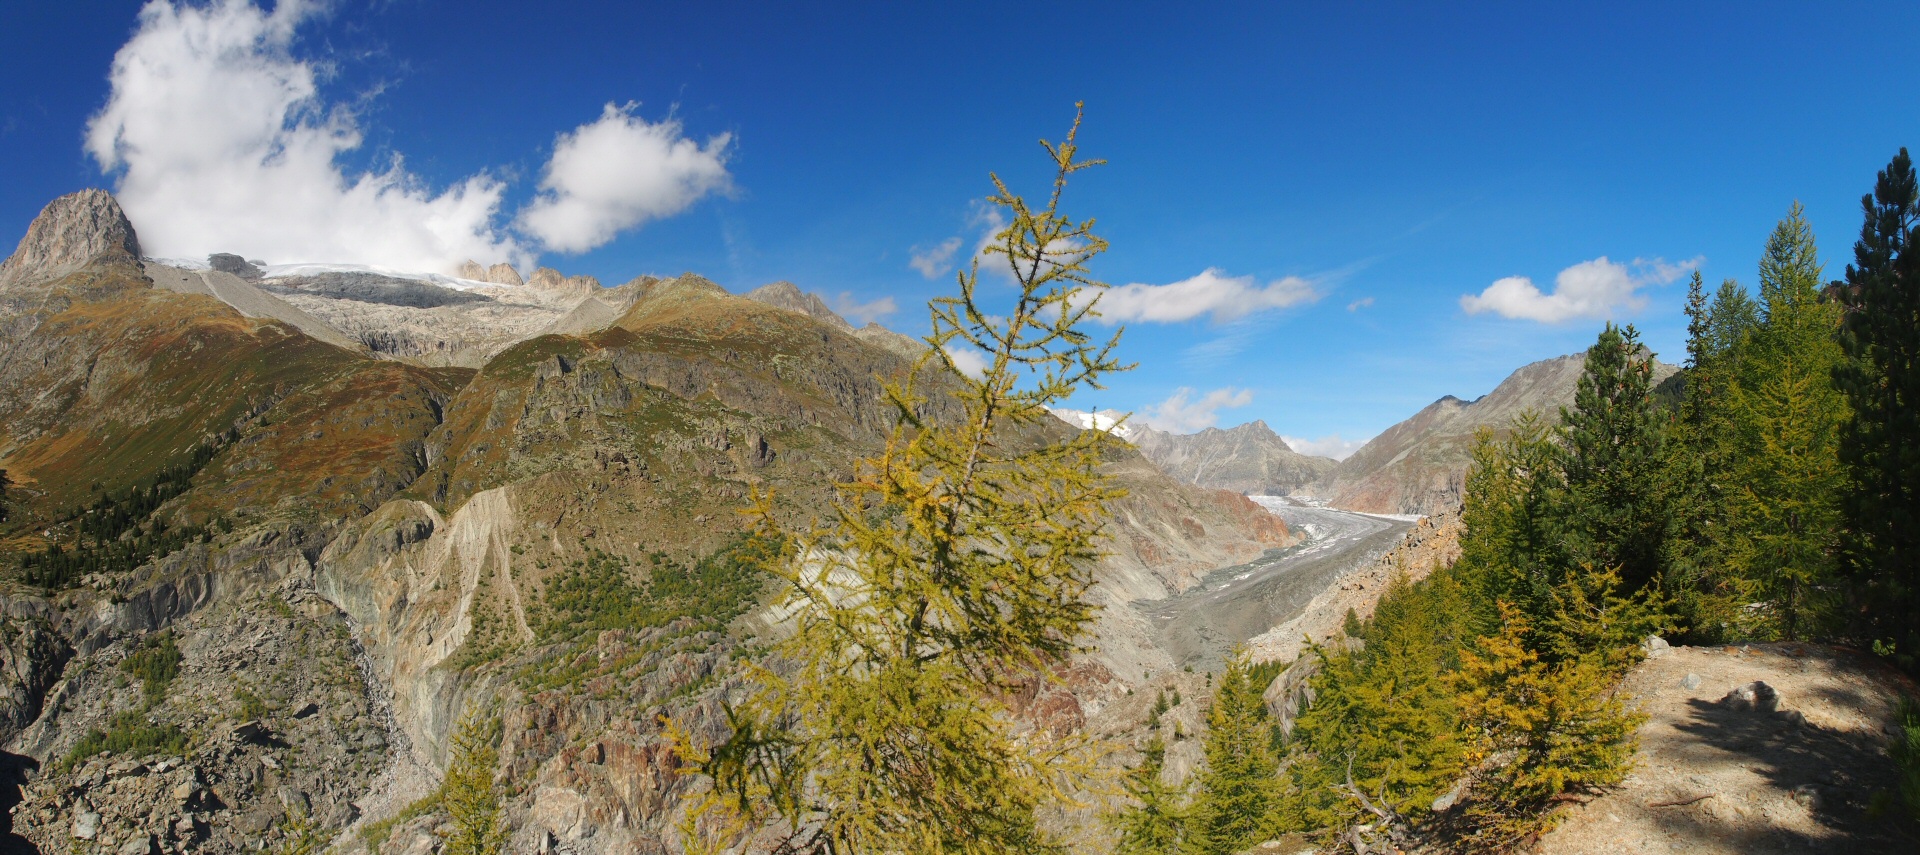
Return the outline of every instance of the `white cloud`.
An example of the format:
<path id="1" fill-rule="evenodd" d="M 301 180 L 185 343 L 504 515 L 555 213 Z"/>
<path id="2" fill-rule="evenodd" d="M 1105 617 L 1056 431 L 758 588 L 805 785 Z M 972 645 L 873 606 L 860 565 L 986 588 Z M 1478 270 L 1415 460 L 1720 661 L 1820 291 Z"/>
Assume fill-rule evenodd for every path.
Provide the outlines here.
<path id="1" fill-rule="evenodd" d="M 671 117 L 652 124 L 631 114 L 637 104 L 616 105 L 608 103 L 599 119 L 559 136 L 540 185 L 542 195 L 521 212 L 517 223 L 549 249 L 568 253 L 588 251 L 613 239 L 618 233 L 679 212 L 710 193 L 730 188 L 726 163 L 731 136 L 725 133 L 709 138 L 704 145 L 683 137 L 681 124 Z"/>
<path id="2" fill-rule="evenodd" d="M 319 68 L 290 54 L 298 27 L 318 13 L 317 3 L 281 0 L 269 14 L 246 0 L 221 0 L 202 6 L 153 0 L 140 12 L 138 29 L 113 59 L 108 102 L 89 122 L 84 146 L 105 170 L 118 172 L 116 196 L 140 232 L 143 248 L 156 255 L 190 258 L 226 250 L 275 262 L 325 261 L 373 264 L 408 270 L 445 271 L 464 259 L 528 263 L 532 255 L 490 225 L 501 204 L 503 183 L 480 173 L 434 193 L 396 157 L 384 169 L 348 176 L 336 159 L 362 146 L 362 135 L 350 108 L 325 103 L 318 94 Z"/>
<path id="3" fill-rule="evenodd" d="M 954 368 L 962 373 L 977 377 L 984 376 L 990 366 L 987 354 L 967 344 L 957 342 L 944 348 L 943 351 Z"/>
<path id="4" fill-rule="evenodd" d="M 833 310 L 857 326 L 872 322 L 897 312 L 897 305 L 892 296 L 886 296 L 863 303 L 856 300 L 851 292 L 841 292 L 833 302 Z"/>
<path id="5" fill-rule="evenodd" d="M 1281 437 L 1289 447 L 1298 453 L 1314 456 L 1326 457 L 1336 460 L 1343 460 L 1366 444 L 1367 440 L 1347 440 L 1335 433 L 1318 439 L 1309 439 L 1286 436 Z"/>
<path id="6" fill-rule="evenodd" d="M 1552 294 L 1544 293 L 1527 276 L 1500 278 L 1478 295 L 1462 295 L 1459 303 L 1468 314 L 1494 313 L 1504 317 L 1558 323 L 1574 319 L 1608 319 L 1620 312 L 1633 313 L 1645 308 L 1647 300 L 1637 290 L 1648 284 L 1665 285 L 1698 268 L 1704 259 L 1700 257 L 1670 264 L 1662 259 L 1634 259 L 1630 265 L 1611 261 L 1604 256 L 1565 268 L 1556 277 Z"/>
<path id="7" fill-rule="evenodd" d="M 928 279 L 935 279 L 951 271 L 953 259 L 962 242 L 960 237 L 951 237 L 930 248 L 923 248 L 916 245 L 910 251 L 909 266 Z"/>
<path id="8" fill-rule="evenodd" d="M 1165 285 L 1131 284 L 1112 287 L 1105 291 L 1098 308 L 1105 323 L 1136 321 L 1167 323 L 1186 321 L 1206 315 L 1218 324 L 1262 312 L 1281 309 L 1316 299 L 1320 296 L 1312 283 L 1298 277 L 1288 277 L 1261 285 L 1251 276 L 1229 277 L 1217 268 L 1209 268 L 1194 277 Z"/>
<path id="9" fill-rule="evenodd" d="M 1375 302 L 1375 297 L 1369 296 L 1354 301 L 1347 306 L 1348 312 L 1355 312 L 1360 309 L 1372 306 Z"/>
<path id="10" fill-rule="evenodd" d="M 1229 387 L 1213 390 L 1195 399 L 1196 390 L 1188 387 L 1180 387 L 1166 400 L 1142 410 L 1134 419 L 1156 429 L 1173 433 L 1192 433 L 1218 424 L 1218 410 L 1245 406 L 1252 401 L 1253 395 L 1250 390 Z"/>

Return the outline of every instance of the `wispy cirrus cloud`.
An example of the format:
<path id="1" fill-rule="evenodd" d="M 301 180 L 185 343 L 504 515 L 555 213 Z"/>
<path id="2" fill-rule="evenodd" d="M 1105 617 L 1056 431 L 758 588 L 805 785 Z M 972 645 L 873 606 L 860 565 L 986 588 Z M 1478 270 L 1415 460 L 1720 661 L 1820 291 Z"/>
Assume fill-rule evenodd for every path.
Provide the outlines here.
<path id="1" fill-rule="evenodd" d="M 930 247 L 915 246 L 910 249 L 909 267 L 917 271 L 926 279 L 936 279 L 952 271 L 954 258 L 963 241 L 958 236 L 948 238 Z"/>
<path id="2" fill-rule="evenodd" d="M 885 296 L 866 302 L 859 302 L 851 292 L 841 292 L 832 302 L 832 310 L 856 325 L 862 325 L 893 314 L 897 311 L 897 304 L 892 296 Z"/>
<path id="3" fill-rule="evenodd" d="M 1144 423 L 1155 429 L 1175 433 L 1191 433 L 1219 424 L 1219 410 L 1243 407 L 1253 402 L 1253 392 L 1243 388 L 1225 387 L 1201 393 L 1190 387 L 1180 387 L 1167 399 L 1143 409 L 1135 415 L 1134 421 Z"/>
<path id="4" fill-rule="evenodd" d="M 1331 434 L 1317 439 L 1310 439 L 1288 436 L 1281 437 L 1288 446 L 1298 453 L 1314 456 L 1326 457 L 1336 460 L 1343 460 L 1366 444 L 1367 440 L 1352 440 L 1346 439 L 1337 434 Z"/>
<path id="5" fill-rule="evenodd" d="M 1618 314 L 1642 311 L 1648 301 L 1638 290 L 1647 285 L 1667 285 L 1699 267 L 1704 260 L 1703 256 L 1671 264 L 1660 258 L 1648 259 L 1637 258 L 1625 265 L 1603 256 L 1562 269 L 1556 276 L 1552 292 L 1544 292 L 1526 276 L 1505 277 L 1494 282 L 1477 295 L 1462 295 L 1460 305 L 1469 315 L 1492 313 L 1508 318 L 1558 323 L 1576 319 L 1610 319 Z"/>

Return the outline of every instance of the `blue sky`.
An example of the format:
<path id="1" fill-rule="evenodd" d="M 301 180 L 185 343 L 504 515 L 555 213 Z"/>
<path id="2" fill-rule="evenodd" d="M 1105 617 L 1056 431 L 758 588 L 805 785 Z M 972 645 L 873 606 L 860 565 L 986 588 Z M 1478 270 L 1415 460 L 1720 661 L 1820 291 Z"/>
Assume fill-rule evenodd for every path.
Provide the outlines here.
<path id="1" fill-rule="evenodd" d="M 1114 285 L 1137 283 L 1124 350 L 1141 367 L 1078 405 L 1140 411 L 1173 428 L 1263 419 L 1288 437 L 1365 439 L 1444 394 L 1482 395 L 1519 364 L 1584 348 L 1606 316 L 1635 323 L 1669 360 L 1682 353 L 1684 270 L 1749 282 L 1766 233 L 1797 198 L 1815 227 L 1831 275 L 1839 275 L 1859 225 L 1858 200 L 1898 146 L 1920 143 L 1913 81 L 1920 80 L 1920 5 L 1886 4 L 1421 4 L 1223 5 L 1095 4 L 847 4 L 830 11 L 776 4 L 528 4 L 345 0 L 266 15 L 234 1 L 210 9 L 96 0 L 57 4 L 9 1 L 0 47 L 0 233 L 17 236 L 47 199 L 85 186 L 119 187 L 141 229 L 188 249 L 228 249 L 279 263 L 296 254 L 356 251 L 431 258 L 379 217 L 420 220 L 407 206 L 470 217 L 482 246 L 613 284 L 640 273 L 699 272 L 738 292 L 781 278 L 873 312 L 894 329 L 923 334 L 927 298 L 951 290 L 950 274 L 925 278 L 913 256 L 957 239 L 959 261 L 978 243 L 989 169 L 1036 195 L 1047 175 L 1035 140 L 1064 132 L 1076 99 L 1088 103 L 1083 150 L 1111 163 L 1076 180 L 1067 203 L 1113 243 L 1095 271 Z M 244 141 L 249 126 L 321 146 L 304 172 L 247 197 Z M 260 112 L 246 73 L 309 72 L 317 87 L 288 113 Z M 165 15 L 259 25 L 220 65 Z M 199 79 L 112 76 L 139 33 L 147 56 L 214 68 Z M 326 173 L 375 195 L 291 211 L 301 180 Z M 89 124 L 121 130 L 121 144 L 91 142 Z M 307 222 L 363 221 L 371 235 Z"/>

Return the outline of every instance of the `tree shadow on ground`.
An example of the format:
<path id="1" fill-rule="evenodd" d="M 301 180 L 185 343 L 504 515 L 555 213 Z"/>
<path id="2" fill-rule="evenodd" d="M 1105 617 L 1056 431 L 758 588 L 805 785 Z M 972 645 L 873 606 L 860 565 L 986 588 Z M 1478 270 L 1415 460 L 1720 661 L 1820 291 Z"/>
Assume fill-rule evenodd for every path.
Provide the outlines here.
<path id="1" fill-rule="evenodd" d="M 1676 807 L 1656 812 L 1657 821 L 1671 836 L 1703 842 L 1738 842 L 1746 852 L 1843 853 L 1847 855 L 1920 852 L 1920 835 L 1898 810 L 1896 773 L 1881 733 L 1831 729 L 1804 722 L 1789 709 L 1776 712 L 1738 709 L 1698 698 L 1687 701 L 1692 708 L 1688 720 L 1674 726 L 1706 746 L 1730 754 L 1788 799 L 1798 793 L 1821 830 L 1816 834 L 1770 825 L 1762 815 L 1739 822 L 1722 819 L 1713 812 Z M 1876 793 L 1893 793 L 1894 803 L 1879 817 L 1868 809 Z"/>

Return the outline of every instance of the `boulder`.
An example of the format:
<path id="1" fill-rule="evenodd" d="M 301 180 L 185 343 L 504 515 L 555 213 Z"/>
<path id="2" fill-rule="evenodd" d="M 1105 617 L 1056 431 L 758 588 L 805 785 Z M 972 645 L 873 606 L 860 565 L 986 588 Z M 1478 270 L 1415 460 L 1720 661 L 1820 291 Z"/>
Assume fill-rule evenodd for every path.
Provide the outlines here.
<path id="1" fill-rule="evenodd" d="M 1776 712 L 1780 706 L 1780 697 L 1777 691 L 1763 681 L 1757 681 L 1734 688 L 1718 702 L 1724 708 L 1735 711 L 1771 713 Z"/>
<path id="2" fill-rule="evenodd" d="M 246 281 L 259 281 L 263 275 L 261 269 L 242 257 L 237 255 L 225 253 L 215 253 L 208 257 L 209 266 L 214 270 L 228 273 Z"/>

